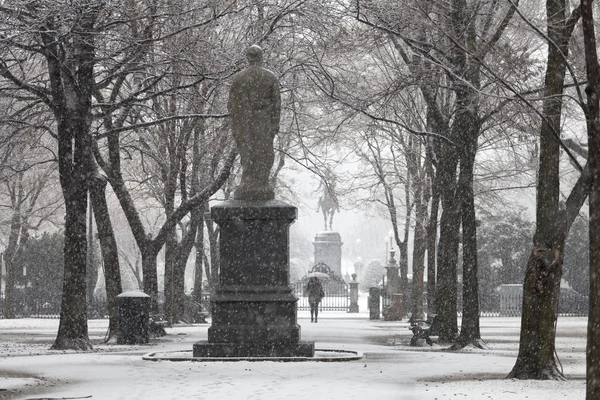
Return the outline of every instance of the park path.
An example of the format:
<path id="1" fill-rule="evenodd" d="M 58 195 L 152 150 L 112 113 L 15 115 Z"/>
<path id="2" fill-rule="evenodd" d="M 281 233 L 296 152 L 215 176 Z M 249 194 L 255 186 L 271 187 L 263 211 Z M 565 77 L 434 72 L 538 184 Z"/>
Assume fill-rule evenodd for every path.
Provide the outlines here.
<path id="1" fill-rule="evenodd" d="M 544 398 L 548 400 L 575 396 L 584 390 L 581 350 L 585 348 L 585 340 L 577 336 L 586 329 L 582 320 L 571 319 L 559 324 L 559 341 L 566 372 L 576 378 L 567 382 L 539 384 L 502 379 L 513 365 L 518 337 L 518 319 L 482 319 L 483 334 L 488 333 L 494 345 L 493 351 L 484 352 L 472 350 L 457 353 L 442 352 L 440 346 L 411 348 L 406 345 L 411 337 L 407 322 L 369 321 L 367 313 L 322 312 L 317 324 L 311 323 L 307 311 L 297 313 L 303 340 L 316 341 L 316 347 L 363 351 L 365 357 L 359 361 L 339 363 L 223 362 L 151 362 L 142 360 L 141 355 L 154 351 L 189 350 L 195 341 L 206 339 L 208 325 L 178 326 L 168 329 L 168 336 L 145 346 L 96 345 L 92 353 L 58 353 L 47 351 L 59 321 L 22 320 L 19 324 L 0 320 L 0 389 L 5 376 L 7 382 L 19 383 L 9 391 L 0 391 L 0 399 L 85 398 L 108 400 L 201 399 L 219 400 L 252 399 L 348 400 L 357 399 L 431 399 L 457 397 L 472 399 L 523 399 Z M 106 321 L 90 321 L 90 336 L 98 342 L 105 335 Z M 19 351 L 7 352 L 11 348 Z"/>

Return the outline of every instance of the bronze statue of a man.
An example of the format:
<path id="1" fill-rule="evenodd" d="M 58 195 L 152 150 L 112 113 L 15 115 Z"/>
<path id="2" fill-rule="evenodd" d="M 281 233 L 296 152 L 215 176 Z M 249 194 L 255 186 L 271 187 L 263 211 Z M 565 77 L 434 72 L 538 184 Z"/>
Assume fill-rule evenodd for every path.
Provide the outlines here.
<path id="1" fill-rule="evenodd" d="M 274 162 L 273 140 L 279 130 L 280 112 L 281 103 L 279 82 L 276 76 L 270 71 L 262 67 L 263 53 L 259 46 L 255 45 L 249 47 L 246 53 L 249 66 L 235 76 L 229 94 L 228 109 L 231 116 L 232 130 L 241 159 L 242 173 L 240 185 L 236 188 L 233 197 L 240 200 L 269 200 L 274 198 L 274 191 L 269 182 L 270 171 Z"/>

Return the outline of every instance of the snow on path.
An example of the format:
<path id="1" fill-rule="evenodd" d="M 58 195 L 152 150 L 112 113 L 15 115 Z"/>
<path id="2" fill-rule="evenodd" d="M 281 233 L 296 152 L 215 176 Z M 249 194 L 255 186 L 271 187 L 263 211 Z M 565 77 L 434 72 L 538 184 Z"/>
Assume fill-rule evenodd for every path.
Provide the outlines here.
<path id="1" fill-rule="evenodd" d="M 557 346 L 565 372 L 570 379 L 566 382 L 503 380 L 514 364 L 518 343 L 519 318 L 481 318 L 482 334 L 492 348 L 487 351 L 471 349 L 456 353 L 442 352 L 440 346 L 412 348 L 407 345 L 411 335 L 407 322 L 368 321 L 368 314 L 322 313 L 318 324 L 310 324 L 307 313 L 301 311 L 298 318 L 302 328 L 302 340 L 315 340 L 318 348 L 334 348 L 364 351 L 365 359 L 358 361 L 339 363 L 219 362 L 151 362 L 142 360 L 141 355 L 154 351 L 187 350 L 198 340 L 206 339 L 208 325 L 180 326 L 169 329 L 167 337 L 148 346 L 97 345 L 92 353 L 58 353 L 47 350 L 53 339 L 58 325 L 58 320 L 0 320 L 0 390 L 0 399 L 24 399 L 75 397 L 107 400 L 200 399 L 220 400 L 253 399 L 345 400 L 430 399 L 460 398 L 471 399 L 585 399 L 585 334 L 586 318 L 559 318 Z M 98 344 L 105 334 L 107 321 L 90 321 L 90 337 Z"/>

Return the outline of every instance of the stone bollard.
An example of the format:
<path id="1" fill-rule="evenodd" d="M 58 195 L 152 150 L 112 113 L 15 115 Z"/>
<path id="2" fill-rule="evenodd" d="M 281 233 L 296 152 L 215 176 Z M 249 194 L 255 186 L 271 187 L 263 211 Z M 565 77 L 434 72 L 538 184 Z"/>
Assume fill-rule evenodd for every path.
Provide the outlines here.
<path id="1" fill-rule="evenodd" d="M 369 290 L 368 304 L 369 310 L 369 320 L 376 320 L 380 319 L 380 292 L 379 288 L 375 287 L 371 287 Z"/>
<path id="2" fill-rule="evenodd" d="M 142 292 L 136 291 L 123 292 L 117 296 L 118 316 L 118 321 L 117 344 L 143 344 L 149 342 L 149 322 L 150 296 Z"/>
<path id="3" fill-rule="evenodd" d="M 358 298 L 358 290 L 359 282 L 356 281 L 356 274 L 352 274 L 352 280 L 349 284 L 350 290 L 350 300 L 349 313 L 358 313 L 359 311 Z"/>

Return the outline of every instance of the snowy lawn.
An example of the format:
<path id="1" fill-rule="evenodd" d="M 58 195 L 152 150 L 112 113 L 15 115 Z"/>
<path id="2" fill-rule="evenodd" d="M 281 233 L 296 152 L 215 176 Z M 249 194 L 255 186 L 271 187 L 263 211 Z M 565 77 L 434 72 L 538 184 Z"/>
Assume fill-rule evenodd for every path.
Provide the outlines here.
<path id="1" fill-rule="evenodd" d="M 309 312 L 300 311 L 298 321 L 302 328 L 302 340 L 315 341 L 317 348 L 358 350 L 366 355 L 363 360 L 339 363 L 225 362 L 160 362 L 142 361 L 142 354 L 158 351 L 190 350 L 195 341 L 206 339 L 209 324 L 168 328 L 168 335 L 143 346 L 102 345 L 108 320 L 89 320 L 90 337 L 96 347 L 89 353 L 57 352 L 48 350 L 56 334 L 59 320 L 24 319 L 0 321 L 0 399 L 85 398 L 108 400 L 233 399 L 345 399 L 506 399 L 585 399 L 585 334 L 587 318 L 559 317 L 557 345 L 558 354 L 568 380 L 563 382 L 504 380 L 514 363 L 518 346 L 520 318 L 481 318 L 482 335 L 491 349 L 485 351 L 469 348 L 459 352 L 446 352 L 438 345 L 413 347 L 407 346 L 411 336 L 407 322 L 369 321 L 367 313 L 322 312 L 318 324 L 310 323 Z"/>

